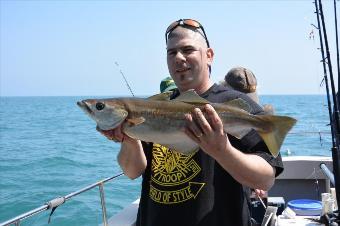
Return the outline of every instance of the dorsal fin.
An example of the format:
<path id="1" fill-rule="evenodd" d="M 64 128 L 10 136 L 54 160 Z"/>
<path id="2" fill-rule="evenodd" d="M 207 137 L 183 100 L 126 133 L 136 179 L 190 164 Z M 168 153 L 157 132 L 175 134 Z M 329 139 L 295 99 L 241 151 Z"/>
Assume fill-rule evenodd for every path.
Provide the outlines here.
<path id="1" fill-rule="evenodd" d="M 240 98 L 239 98 L 223 103 L 225 104 L 229 106 L 230 106 L 244 110 L 248 112 L 251 112 L 252 110 L 251 106 L 244 100 Z"/>
<path id="2" fill-rule="evenodd" d="M 151 96 L 146 99 L 150 100 L 161 101 L 166 101 L 170 100 L 170 96 L 171 96 L 173 92 L 171 91 L 167 91 L 169 92 L 165 92 Z"/>
<path id="3" fill-rule="evenodd" d="M 204 104 L 209 104 L 210 102 L 205 99 L 201 97 L 192 89 L 189 90 L 182 93 L 178 97 L 173 100 L 176 101 L 181 101 L 187 103 Z"/>

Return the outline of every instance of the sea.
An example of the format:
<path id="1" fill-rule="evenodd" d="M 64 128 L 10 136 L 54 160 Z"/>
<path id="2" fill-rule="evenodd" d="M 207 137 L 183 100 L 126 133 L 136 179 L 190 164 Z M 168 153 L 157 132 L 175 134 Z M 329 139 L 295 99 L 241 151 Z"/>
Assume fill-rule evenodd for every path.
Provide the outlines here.
<path id="1" fill-rule="evenodd" d="M 117 162 L 117 155 L 121 146 L 109 140 L 97 132 L 95 124 L 75 103 L 88 97 L 0 97 L 0 223 L 18 215 L 36 208 L 57 197 L 64 196 L 106 178 L 119 174 L 121 170 Z M 266 104 L 273 104 L 276 114 L 290 116 L 298 120 L 296 125 L 287 136 L 281 149 L 282 156 L 293 155 L 322 156 L 331 156 L 331 136 L 329 122 L 329 116 L 326 95 L 266 95 L 261 97 L 261 103 Z M 51 217 L 51 226 L 87 226 L 98 225 L 102 223 L 102 214 L 100 200 L 99 189 L 95 188 L 68 200 L 61 206 L 57 208 Z M 125 176 L 121 176 L 105 184 L 104 188 L 107 213 L 108 217 L 115 215 L 130 203 L 138 198 L 140 194 L 141 179 L 131 180 Z M 50 211 L 45 211 L 30 218 L 23 220 L 20 225 L 47 225 Z"/>

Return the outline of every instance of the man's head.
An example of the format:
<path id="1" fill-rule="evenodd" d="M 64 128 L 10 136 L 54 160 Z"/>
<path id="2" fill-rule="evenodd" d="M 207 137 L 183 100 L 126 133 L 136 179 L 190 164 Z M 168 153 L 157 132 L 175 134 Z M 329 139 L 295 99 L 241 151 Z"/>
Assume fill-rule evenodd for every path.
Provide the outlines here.
<path id="1" fill-rule="evenodd" d="M 235 90 L 245 93 L 252 98 L 255 102 L 259 103 L 259 99 L 256 91 L 257 85 L 257 81 L 255 76 L 252 71 L 243 67 L 236 67 L 234 68 L 233 68 L 226 74 L 225 79 L 225 85 Z"/>
<path id="2" fill-rule="evenodd" d="M 214 54 L 212 49 L 208 47 L 209 43 L 207 40 L 205 33 L 202 27 L 199 23 L 195 26 L 183 22 L 186 20 L 182 20 L 183 23 L 179 21 L 172 23 L 167 30 L 166 34 L 167 48 L 167 60 L 169 72 L 174 81 L 181 92 L 191 89 L 195 89 L 197 93 L 202 93 L 209 89 L 212 83 L 209 77 L 210 73 L 209 68 L 212 62 Z"/>

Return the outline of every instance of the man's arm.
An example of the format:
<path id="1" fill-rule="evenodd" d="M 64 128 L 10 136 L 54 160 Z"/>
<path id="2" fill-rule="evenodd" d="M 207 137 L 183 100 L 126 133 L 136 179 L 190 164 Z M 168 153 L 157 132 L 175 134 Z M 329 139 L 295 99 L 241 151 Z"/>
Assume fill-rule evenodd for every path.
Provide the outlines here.
<path id="1" fill-rule="evenodd" d="M 258 189 L 269 190 L 274 183 L 275 177 L 275 169 L 268 162 L 258 155 L 244 153 L 232 146 L 227 136 L 224 131 L 222 122 L 215 110 L 210 105 L 206 105 L 204 110 L 209 117 L 205 118 L 202 112 L 197 108 L 190 114 L 186 116 L 188 122 L 185 131 L 190 138 L 199 144 L 203 151 L 204 151 L 212 157 L 236 180 L 240 183 L 249 187 Z"/>
<path id="2" fill-rule="evenodd" d="M 125 175 L 129 177 L 130 179 L 134 179 L 142 175 L 147 165 L 147 161 L 143 149 L 141 142 L 141 141 L 133 139 L 129 137 L 125 136 L 124 140 L 121 144 L 121 149 L 118 155 L 118 162 L 122 169 Z"/>
<path id="3" fill-rule="evenodd" d="M 127 176 L 131 179 L 134 179 L 142 175 L 147 165 L 147 162 L 141 142 L 141 141 L 131 138 L 126 135 L 121 131 L 121 127 L 111 130 L 105 131 L 98 129 L 97 130 L 109 139 L 117 142 L 121 142 L 121 148 L 118 154 L 118 162 L 124 173 Z"/>

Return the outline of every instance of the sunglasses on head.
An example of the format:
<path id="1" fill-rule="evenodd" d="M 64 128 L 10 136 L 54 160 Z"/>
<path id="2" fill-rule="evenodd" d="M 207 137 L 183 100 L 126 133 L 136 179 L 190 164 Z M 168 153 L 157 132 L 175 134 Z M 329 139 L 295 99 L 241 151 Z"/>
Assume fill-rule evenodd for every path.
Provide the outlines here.
<path id="1" fill-rule="evenodd" d="M 203 33 L 204 34 L 202 34 L 206 41 L 207 46 L 208 48 L 210 47 L 209 42 L 206 35 L 205 31 L 203 27 L 198 21 L 191 19 L 180 19 L 170 24 L 165 33 L 165 39 L 167 44 L 169 34 L 173 31 L 176 27 L 181 26 L 183 27 L 188 26 L 192 27 L 196 29 L 201 29 Z"/>

